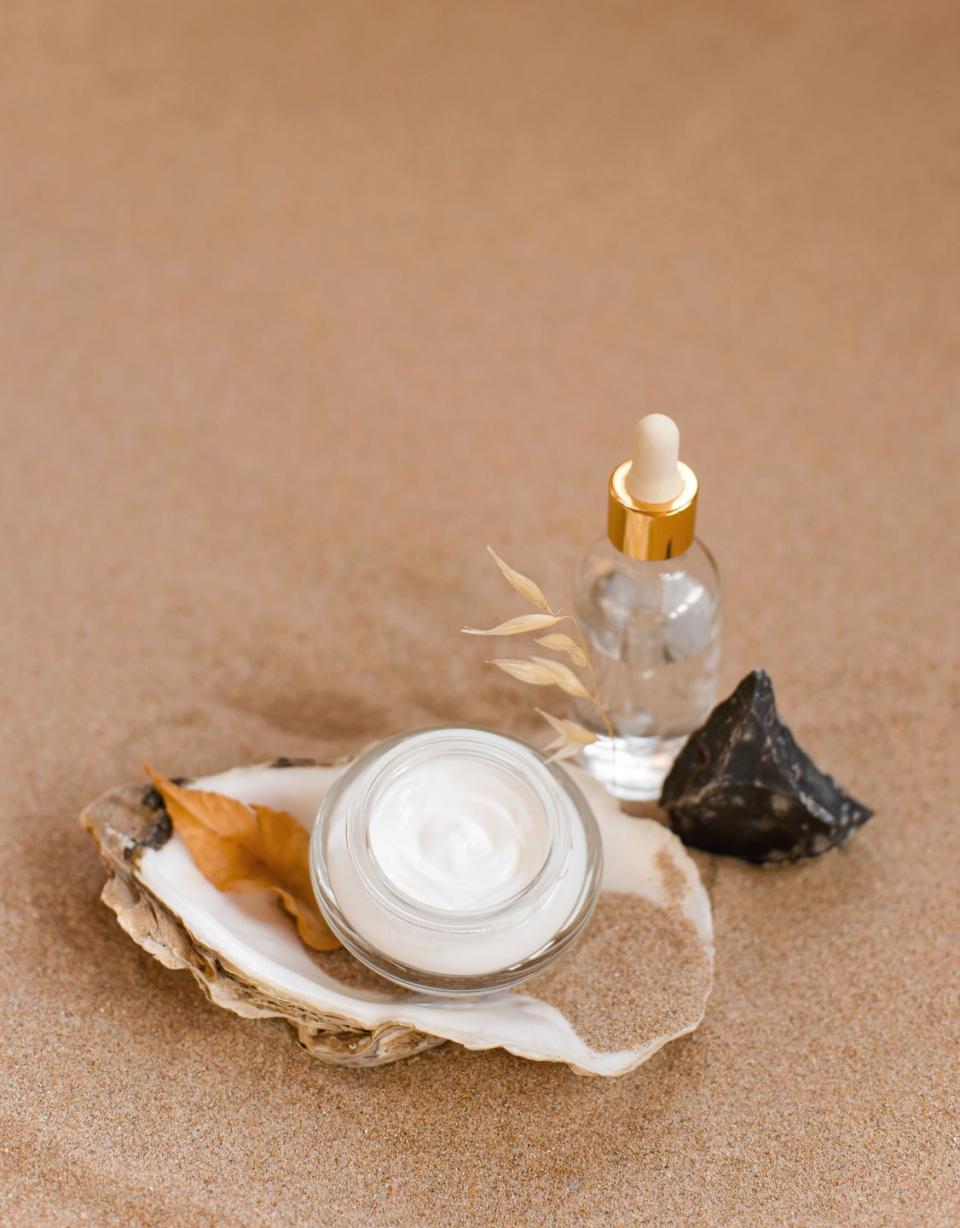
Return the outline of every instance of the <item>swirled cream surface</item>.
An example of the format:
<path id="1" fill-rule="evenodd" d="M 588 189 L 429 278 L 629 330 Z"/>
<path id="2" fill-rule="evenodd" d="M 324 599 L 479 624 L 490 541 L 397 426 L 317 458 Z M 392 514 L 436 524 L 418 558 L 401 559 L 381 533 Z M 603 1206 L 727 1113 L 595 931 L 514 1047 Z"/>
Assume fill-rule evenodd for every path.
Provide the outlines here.
<path id="1" fill-rule="evenodd" d="M 512 898 L 534 879 L 547 857 L 550 835 L 547 819 L 535 794 L 521 778 L 466 756 L 448 755 L 415 762 L 379 793 L 371 808 L 368 835 L 371 850 L 386 880 L 400 894 L 426 907 L 459 912 L 494 908 Z"/>
<path id="2" fill-rule="evenodd" d="M 533 749 L 509 737 L 482 730 L 453 727 L 402 735 L 366 753 L 331 792 L 323 809 L 317 843 L 323 888 L 318 897 L 347 946 L 374 966 L 374 953 L 408 967 L 443 976 L 476 977 L 515 967 L 547 950 L 584 910 L 589 913 L 600 854 L 588 851 L 587 833 L 571 784 L 551 771 Z"/>

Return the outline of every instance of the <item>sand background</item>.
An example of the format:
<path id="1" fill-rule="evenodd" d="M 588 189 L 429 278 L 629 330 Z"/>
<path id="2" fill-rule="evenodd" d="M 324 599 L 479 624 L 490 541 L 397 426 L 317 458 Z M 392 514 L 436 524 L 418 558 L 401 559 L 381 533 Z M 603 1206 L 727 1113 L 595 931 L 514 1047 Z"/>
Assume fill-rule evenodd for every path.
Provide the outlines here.
<path id="1" fill-rule="evenodd" d="M 957 958 L 957 555 L 960 22 L 955 3 L 286 3 L 30 3 L 0 12 L 0 560 L 0 944 L 0 1220 L 19 1225 L 948 1224 L 960 1217 Z M 878 814 L 843 853 L 775 872 L 704 856 L 719 937 L 716 987 L 702 1028 L 623 1081 L 591 1081 L 505 1056 L 444 1049 L 375 1073 L 333 1071 L 299 1051 L 279 1024 L 238 1021 L 133 946 L 97 899 L 104 875 L 75 815 L 101 789 L 137 778 L 145 755 L 167 773 L 204 773 L 277 754 L 335 755 L 407 726 L 463 720 L 534 733 L 526 689 L 483 668 L 484 646 L 458 638 L 459 625 L 504 617 L 514 606 L 482 555 L 486 541 L 560 597 L 579 548 L 602 529 L 605 479 L 639 410 L 674 412 L 703 485 L 701 531 L 721 559 L 729 597 L 723 687 L 763 663 L 800 741 Z"/>

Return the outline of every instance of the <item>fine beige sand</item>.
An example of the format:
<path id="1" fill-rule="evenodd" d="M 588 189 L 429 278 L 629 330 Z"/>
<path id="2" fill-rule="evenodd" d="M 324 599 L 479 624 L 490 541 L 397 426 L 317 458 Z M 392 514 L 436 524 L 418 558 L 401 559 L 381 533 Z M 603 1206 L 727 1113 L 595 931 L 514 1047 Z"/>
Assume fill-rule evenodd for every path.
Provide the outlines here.
<path id="1" fill-rule="evenodd" d="M 431 3 L 11 2 L 0 12 L 0 661 L 0 1221 L 5 1225 L 395 1225 L 949 1225 L 960 1219 L 958 1039 L 957 564 L 960 26 L 955 3 Z M 623 454 L 634 415 L 655 408 L 676 415 L 703 485 L 701 529 L 722 560 L 728 596 L 723 688 L 762 663 L 801 744 L 878 813 L 844 852 L 776 871 L 697 855 L 714 903 L 718 948 L 715 990 L 702 1028 L 621 1081 L 585 1080 L 562 1068 L 445 1047 L 375 1073 L 328 1069 L 296 1047 L 281 1024 L 238 1020 L 132 945 L 97 899 L 104 875 L 76 814 L 104 788 L 135 779 L 146 756 L 164 773 L 196 774 L 282 754 L 330 757 L 407 726 L 466 720 L 539 737 L 528 690 L 483 666 L 486 647 L 457 633 L 516 609 L 482 551 L 487 542 L 563 599 L 578 549 L 602 528 L 605 473 Z"/>

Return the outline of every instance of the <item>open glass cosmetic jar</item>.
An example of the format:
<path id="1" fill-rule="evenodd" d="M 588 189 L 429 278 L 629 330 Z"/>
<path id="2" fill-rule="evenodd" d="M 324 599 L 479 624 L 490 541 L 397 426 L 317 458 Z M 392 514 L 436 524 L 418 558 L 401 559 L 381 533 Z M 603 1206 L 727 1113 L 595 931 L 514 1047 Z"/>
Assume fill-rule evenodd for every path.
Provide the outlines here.
<path id="1" fill-rule="evenodd" d="M 399 735 L 367 751 L 335 782 L 319 810 L 311 843 L 311 874 L 317 901 L 332 930 L 352 954 L 378 974 L 416 991 L 446 994 L 476 994 L 515 985 L 546 967 L 572 944 L 589 920 L 598 894 L 602 865 L 601 838 L 592 810 L 570 776 L 531 747 L 510 737 L 470 727 L 449 727 Z"/>

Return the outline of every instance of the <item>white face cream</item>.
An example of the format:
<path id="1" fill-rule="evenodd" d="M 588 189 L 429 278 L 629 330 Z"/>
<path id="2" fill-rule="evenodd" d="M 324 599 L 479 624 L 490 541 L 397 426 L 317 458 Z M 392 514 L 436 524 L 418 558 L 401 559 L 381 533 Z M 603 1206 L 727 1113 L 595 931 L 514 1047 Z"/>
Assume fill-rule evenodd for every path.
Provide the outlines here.
<path id="1" fill-rule="evenodd" d="M 458 912 L 495 908 L 529 885 L 546 860 L 550 838 L 549 823 L 536 795 L 522 779 L 492 770 L 488 764 L 465 755 L 445 755 L 418 761 L 396 777 L 377 797 L 369 817 L 370 849 L 385 878 L 397 892 L 424 906 Z"/>
<path id="2" fill-rule="evenodd" d="M 345 946 L 376 971 L 410 987 L 439 992 L 478 992 L 521 981 L 549 962 L 581 931 L 595 902 L 600 870 L 600 838 L 588 804 L 568 776 L 527 745 L 499 734 L 468 728 L 448 728 L 403 735 L 373 749 L 351 766 L 327 797 L 317 819 L 311 850 L 311 871 L 319 904 Z"/>

